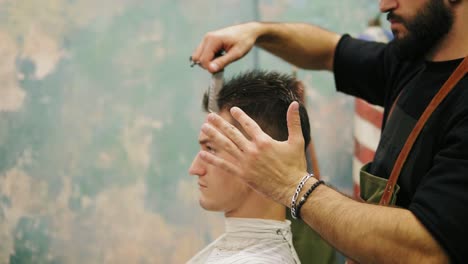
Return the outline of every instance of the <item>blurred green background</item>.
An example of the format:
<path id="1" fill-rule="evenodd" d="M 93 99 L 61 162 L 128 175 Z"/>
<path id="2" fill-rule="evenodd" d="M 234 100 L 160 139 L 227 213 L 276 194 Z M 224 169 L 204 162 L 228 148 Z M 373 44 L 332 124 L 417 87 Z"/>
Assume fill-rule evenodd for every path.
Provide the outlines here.
<path id="1" fill-rule="evenodd" d="M 224 26 L 257 19 L 265 21 L 291 21 L 316 23 L 330 30 L 357 35 L 367 27 L 367 20 L 375 16 L 378 10 L 378 1 L 370 0 L 311 1 L 301 0 L 254 1 L 226 0 L 214 1 L 200 0 L 0 0 L 0 263 L 183 263 L 223 231 L 223 215 L 203 211 L 198 205 L 196 179 L 188 175 L 187 169 L 198 150 L 197 141 L 198 132 L 205 115 L 201 109 L 201 97 L 209 82 L 210 75 L 201 69 L 189 67 L 188 58 L 205 33 Z M 306 84 L 312 129 L 312 136 L 316 146 L 323 178 L 342 191 L 352 193 L 351 163 L 353 143 L 352 136 L 353 101 L 349 97 L 335 93 L 333 78 L 329 73 L 299 71 L 298 76 Z M 226 68 L 226 77 L 254 67 L 292 73 L 293 67 L 259 50 Z"/>

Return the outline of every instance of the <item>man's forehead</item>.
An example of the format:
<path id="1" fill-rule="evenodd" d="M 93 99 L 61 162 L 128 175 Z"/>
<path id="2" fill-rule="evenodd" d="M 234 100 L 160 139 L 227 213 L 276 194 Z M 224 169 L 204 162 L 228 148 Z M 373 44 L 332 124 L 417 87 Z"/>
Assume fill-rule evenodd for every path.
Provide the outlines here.
<path id="1" fill-rule="evenodd" d="M 235 125 L 235 122 L 228 110 L 224 110 L 217 114 L 220 116 L 225 120 L 231 124 Z M 207 135 L 202 131 L 200 130 L 199 136 L 197 141 L 205 143 L 210 141 L 208 135 Z"/>

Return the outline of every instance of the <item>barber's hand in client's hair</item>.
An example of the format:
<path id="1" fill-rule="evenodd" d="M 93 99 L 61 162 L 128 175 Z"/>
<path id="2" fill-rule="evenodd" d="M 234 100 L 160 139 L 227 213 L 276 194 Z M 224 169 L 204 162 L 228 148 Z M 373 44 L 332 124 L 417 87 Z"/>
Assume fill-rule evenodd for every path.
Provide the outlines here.
<path id="1" fill-rule="evenodd" d="M 304 144 L 299 113 L 299 105 L 296 101 L 289 106 L 287 114 L 288 140 L 281 142 L 275 140 L 261 130 L 258 124 L 247 115 L 239 108 L 235 107 L 231 108 L 231 115 L 237 120 L 251 140 L 247 139 L 239 130 L 216 114 L 210 114 L 202 128 L 203 132 L 209 137 L 217 152 L 224 151 L 231 155 L 237 162 L 231 162 L 204 151 L 199 154 L 206 162 L 219 167 L 236 176 L 241 178 L 253 188 L 271 198 L 285 205 L 289 205 L 289 200 L 298 182 L 307 172 L 307 168 L 304 150 Z"/>

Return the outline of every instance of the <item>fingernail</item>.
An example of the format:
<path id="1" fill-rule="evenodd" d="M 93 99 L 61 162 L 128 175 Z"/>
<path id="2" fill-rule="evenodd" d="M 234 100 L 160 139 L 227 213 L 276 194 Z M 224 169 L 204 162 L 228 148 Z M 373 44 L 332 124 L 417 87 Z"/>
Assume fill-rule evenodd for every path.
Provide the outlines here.
<path id="1" fill-rule="evenodd" d="M 292 109 L 294 110 L 298 110 L 299 108 L 299 103 L 296 101 L 294 101 L 290 104 L 292 104 Z"/>
<path id="2" fill-rule="evenodd" d="M 216 63 L 212 62 L 211 64 L 210 62 L 210 68 L 215 72 L 219 71 L 219 67 Z"/>
<path id="3" fill-rule="evenodd" d="M 202 159 L 206 157 L 206 153 L 204 151 L 200 151 L 199 154 Z"/>
<path id="4" fill-rule="evenodd" d="M 209 130 L 208 125 L 209 124 L 204 123 L 201 127 L 202 132 L 207 132 Z"/>
<path id="5" fill-rule="evenodd" d="M 208 121 L 214 121 L 216 117 L 216 114 L 214 113 L 210 113 L 207 118 Z"/>

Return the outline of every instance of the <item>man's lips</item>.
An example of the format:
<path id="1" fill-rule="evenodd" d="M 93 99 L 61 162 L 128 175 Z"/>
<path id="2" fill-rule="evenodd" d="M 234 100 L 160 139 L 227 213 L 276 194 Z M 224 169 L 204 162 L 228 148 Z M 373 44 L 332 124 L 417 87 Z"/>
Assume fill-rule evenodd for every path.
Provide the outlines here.
<path id="1" fill-rule="evenodd" d="M 391 29 L 394 32 L 400 28 L 404 23 L 403 24 L 403 19 L 396 15 L 388 15 L 387 20 L 389 21 Z"/>
<path id="2" fill-rule="evenodd" d="M 203 188 L 207 188 L 206 184 L 198 182 L 199 187 Z"/>
<path id="3" fill-rule="evenodd" d="M 400 28 L 404 25 L 400 22 L 398 21 L 390 21 L 390 28 L 392 31 L 393 32 L 400 30 L 402 29 Z"/>
<path id="4" fill-rule="evenodd" d="M 402 23 L 396 20 L 389 20 L 391 29 L 395 29 L 397 26 L 398 25 Z"/>
<path id="5" fill-rule="evenodd" d="M 387 20 L 392 24 L 400 23 L 401 24 L 403 23 L 403 19 L 399 16 L 394 14 L 395 13 L 389 13 L 387 16 Z"/>

